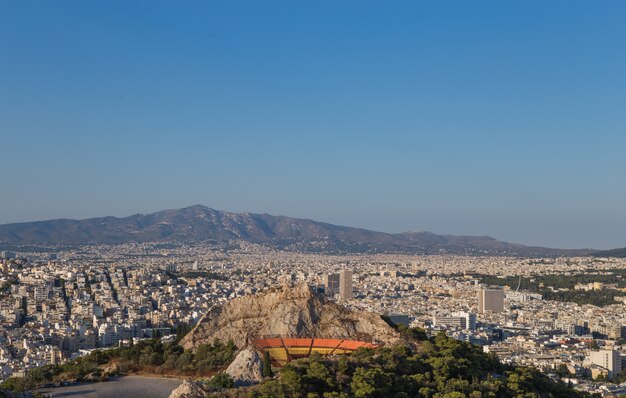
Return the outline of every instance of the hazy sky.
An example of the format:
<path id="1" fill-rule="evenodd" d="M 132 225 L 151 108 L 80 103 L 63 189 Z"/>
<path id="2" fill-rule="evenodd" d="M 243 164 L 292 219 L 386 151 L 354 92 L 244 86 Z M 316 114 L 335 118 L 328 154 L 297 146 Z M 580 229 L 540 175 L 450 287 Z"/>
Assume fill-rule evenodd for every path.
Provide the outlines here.
<path id="1" fill-rule="evenodd" d="M 626 245 L 626 1 L 607 1 L 297 1 L 6 1 L 0 1 L 0 223 L 67 217 L 119 216 L 198 204 L 231 211 L 269 212 L 391 232 L 427 230 L 439 233 L 486 235 L 509 241 L 547 246 L 608 248 Z"/>

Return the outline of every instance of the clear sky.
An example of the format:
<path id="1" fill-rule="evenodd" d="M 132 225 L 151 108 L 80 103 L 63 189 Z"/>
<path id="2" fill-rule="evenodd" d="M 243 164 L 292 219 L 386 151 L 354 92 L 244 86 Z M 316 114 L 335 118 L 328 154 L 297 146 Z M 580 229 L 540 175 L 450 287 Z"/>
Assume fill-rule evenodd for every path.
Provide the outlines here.
<path id="1" fill-rule="evenodd" d="M 558 247 L 626 247 L 626 1 L 252 1 L 0 1 L 0 223 L 67 217 L 122 216 L 200 203 L 218 209 L 288 215 L 391 232 L 427 230 L 437 233 L 487 235 L 512 242 Z"/>

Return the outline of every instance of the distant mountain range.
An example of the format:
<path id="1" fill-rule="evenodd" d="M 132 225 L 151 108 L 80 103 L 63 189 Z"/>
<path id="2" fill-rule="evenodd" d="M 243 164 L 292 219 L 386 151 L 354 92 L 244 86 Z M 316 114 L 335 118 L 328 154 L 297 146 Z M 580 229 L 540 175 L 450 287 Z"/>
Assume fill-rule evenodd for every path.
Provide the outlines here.
<path id="1" fill-rule="evenodd" d="M 626 258 L 626 248 L 620 248 L 616 249 L 607 250 L 595 251 L 591 253 L 591 254 L 596 257 L 611 257 L 622 258 Z"/>
<path id="2" fill-rule="evenodd" d="M 335 225 L 310 220 L 263 214 L 225 212 L 198 205 L 175 210 L 167 210 L 145 215 L 139 214 L 121 218 L 105 217 L 80 220 L 60 219 L 44 221 L 0 225 L 0 241 L 14 244 L 49 243 L 66 244 L 90 244 L 95 243 L 114 244 L 130 242 L 180 241 L 184 242 L 208 240 L 225 242 L 234 241 L 245 241 L 284 250 L 321 253 L 386 253 L 431 254 L 441 253 L 534 256 L 573 256 L 590 254 L 592 250 L 572 250 L 532 247 L 499 241 L 487 236 L 467 236 L 439 235 L 427 232 L 409 232 L 393 234 Z"/>

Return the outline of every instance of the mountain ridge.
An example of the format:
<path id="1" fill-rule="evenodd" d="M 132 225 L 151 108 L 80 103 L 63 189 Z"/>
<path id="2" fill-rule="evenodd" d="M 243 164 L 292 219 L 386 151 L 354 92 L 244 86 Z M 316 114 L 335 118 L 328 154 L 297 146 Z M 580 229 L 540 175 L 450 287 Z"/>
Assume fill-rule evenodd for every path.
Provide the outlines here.
<path id="1" fill-rule="evenodd" d="M 607 250 L 601 250 L 592 252 L 591 255 L 595 257 L 609 257 L 622 258 L 626 258 L 626 247 L 622 247 L 622 248 L 611 249 Z"/>
<path id="2" fill-rule="evenodd" d="M 552 256 L 567 255 L 585 255 L 594 251 L 587 249 L 556 249 L 528 246 L 500 241 L 488 236 L 452 235 L 440 235 L 425 231 L 389 233 L 332 224 L 309 219 L 270 215 L 266 213 L 230 212 L 213 209 L 202 205 L 194 205 L 179 209 L 169 209 L 147 214 L 138 213 L 125 217 L 108 216 L 76 220 L 66 218 L 0 225 L 0 241 L 15 243 L 115 244 L 131 242 L 178 241 L 233 241 L 240 240 L 284 250 L 323 253 L 391 253 L 419 254 L 460 253 Z"/>

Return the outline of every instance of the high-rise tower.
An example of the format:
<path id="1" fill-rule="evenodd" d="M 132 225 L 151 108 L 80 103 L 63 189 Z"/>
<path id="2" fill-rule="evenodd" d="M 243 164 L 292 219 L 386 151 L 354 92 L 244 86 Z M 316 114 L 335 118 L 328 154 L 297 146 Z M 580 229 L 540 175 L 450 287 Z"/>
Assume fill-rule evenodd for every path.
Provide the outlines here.
<path id="1" fill-rule="evenodd" d="M 479 290 L 478 295 L 478 307 L 479 313 L 486 313 L 491 312 L 495 313 L 504 311 L 504 292 L 502 289 L 492 288 L 484 288 L 484 287 Z"/>
<path id="2" fill-rule="evenodd" d="M 353 297 L 352 274 L 352 270 L 341 270 L 339 276 L 340 276 L 339 291 L 340 299 L 343 301 L 347 301 L 352 299 Z"/>

